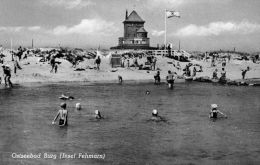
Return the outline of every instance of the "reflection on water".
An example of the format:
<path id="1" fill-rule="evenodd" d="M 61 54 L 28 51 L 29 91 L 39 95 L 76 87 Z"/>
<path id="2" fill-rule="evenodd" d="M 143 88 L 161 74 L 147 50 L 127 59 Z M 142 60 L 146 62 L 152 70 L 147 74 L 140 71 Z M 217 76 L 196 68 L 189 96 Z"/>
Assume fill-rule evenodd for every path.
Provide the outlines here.
<path id="1" fill-rule="evenodd" d="M 210 84 L 188 83 L 190 84 L 175 84 L 174 90 L 168 90 L 166 85 L 155 86 L 151 84 L 94 84 L 90 85 L 74 84 L 57 84 L 28 87 L 19 86 L 12 89 L 0 89 L 0 140 L 1 164 L 16 163 L 31 164 L 138 164 L 208 164 L 217 161 L 219 165 L 228 163 L 257 164 L 260 160 L 259 156 L 260 150 L 260 135 L 259 130 L 260 122 L 260 88 L 246 87 L 239 87 L 217 86 Z M 22 153 L 66 153 L 71 154 L 79 152 L 105 154 L 105 160 L 89 159 L 12 159 L 9 153 L 13 152 Z M 67 101 L 69 113 L 69 126 L 63 129 L 50 124 L 59 108 L 60 101 L 59 96 L 63 93 L 76 97 L 71 101 Z M 229 119 L 224 119 L 213 122 L 208 119 L 211 103 L 219 104 L 221 110 L 228 115 Z M 165 118 L 168 122 L 146 122 L 151 117 L 152 109 L 157 109 L 160 116 Z M 105 116 L 105 120 L 96 120 L 93 116 L 96 108 Z M 82 106 L 82 111 L 75 111 L 75 105 L 79 101 Z M 148 89 L 150 94 L 145 94 Z"/>

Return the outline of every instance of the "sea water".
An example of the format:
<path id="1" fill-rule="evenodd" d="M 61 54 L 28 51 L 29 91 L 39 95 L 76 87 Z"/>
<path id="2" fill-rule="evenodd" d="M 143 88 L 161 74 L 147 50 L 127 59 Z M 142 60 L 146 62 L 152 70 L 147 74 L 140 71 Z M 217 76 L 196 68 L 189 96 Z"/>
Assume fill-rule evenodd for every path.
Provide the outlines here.
<path id="1" fill-rule="evenodd" d="M 156 85 L 149 83 L 103 84 L 87 84 L 81 83 L 36 85 L 30 86 L 17 86 L 12 89 L 0 89 L 0 164 L 109 164 L 161 164 L 165 165 L 170 164 L 258 164 L 260 160 L 260 91 L 258 87 L 243 87 L 225 86 L 203 83 L 191 83 L 175 84 L 173 91 L 168 89 L 166 84 Z M 76 99 L 66 101 L 69 114 L 68 122 L 70 126 L 62 128 L 51 123 L 56 114 L 62 101 L 58 98 L 62 94 L 72 96 Z M 211 103 L 219 104 L 219 109 L 226 114 L 229 118 L 212 121 L 208 118 Z M 157 109 L 160 116 L 165 118 L 168 122 L 153 122 L 149 121 L 153 109 Z M 97 108 L 106 119 L 98 121 L 93 116 Z M 83 108 L 79 111 L 75 110 L 76 103 L 80 103 Z M 151 91 L 148 95 L 146 90 Z"/>

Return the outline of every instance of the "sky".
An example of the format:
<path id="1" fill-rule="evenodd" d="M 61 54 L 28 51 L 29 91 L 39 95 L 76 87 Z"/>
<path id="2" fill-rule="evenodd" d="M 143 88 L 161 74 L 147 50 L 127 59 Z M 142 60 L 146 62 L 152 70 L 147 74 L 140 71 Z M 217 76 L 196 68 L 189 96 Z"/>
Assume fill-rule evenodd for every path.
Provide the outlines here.
<path id="1" fill-rule="evenodd" d="M 151 47 L 164 44 L 165 28 L 165 9 L 180 12 L 180 18 L 174 17 L 166 19 L 166 25 L 167 42 L 172 44 L 176 50 L 180 41 L 182 49 L 189 51 L 226 50 L 232 50 L 235 48 L 240 51 L 255 52 L 260 50 L 260 0 L 0 0 L 0 44 L 6 47 L 10 47 L 12 42 L 13 47 L 22 46 L 30 46 L 33 38 L 35 47 L 55 47 L 59 46 L 83 48 L 107 48 L 118 45 L 118 38 L 123 36 L 123 22 L 125 18 L 125 12 L 127 9 L 129 14 L 134 10 L 138 13 L 141 18 L 145 20 L 145 28 L 148 32 Z"/>

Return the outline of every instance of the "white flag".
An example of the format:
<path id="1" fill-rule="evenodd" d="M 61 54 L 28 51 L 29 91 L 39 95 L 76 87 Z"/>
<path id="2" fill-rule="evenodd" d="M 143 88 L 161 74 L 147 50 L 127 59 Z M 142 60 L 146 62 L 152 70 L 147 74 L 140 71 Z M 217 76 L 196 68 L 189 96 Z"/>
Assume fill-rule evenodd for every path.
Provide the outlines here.
<path id="1" fill-rule="evenodd" d="M 175 17 L 179 17 L 180 19 L 180 13 L 176 11 L 166 11 L 166 14 L 167 18 Z"/>

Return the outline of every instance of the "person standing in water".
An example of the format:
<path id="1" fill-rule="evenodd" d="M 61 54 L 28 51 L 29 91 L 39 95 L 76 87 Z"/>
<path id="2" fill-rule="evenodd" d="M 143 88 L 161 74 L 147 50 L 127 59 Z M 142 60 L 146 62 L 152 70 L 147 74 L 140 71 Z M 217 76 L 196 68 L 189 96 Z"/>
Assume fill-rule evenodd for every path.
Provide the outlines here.
<path id="1" fill-rule="evenodd" d="M 102 117 L 100 111 L 99 110 L 95 110 L 95 118 L 98 119 L 104 119 L 103 115 Z"/>
<path id="2" fill-rule="evenodd" d="M 173 75 L 172 73 L 169 69 L 168 74 L 166 77 L 166 80 L 168 84 L 168 87 L 171 89 L 173 89 L 173 86 L 175 79 L 174 73 Z"/>
<path id="3" fill-rule="evenodd" d="M 216 104 L 211 104 L 211 112 L 209 114 L 209 118 L 216 119 L 218 118 L 218 114 L 220 114 L 224 116 L 226 119 L 227 117 L 227 115 L 226 115 L 217 109 L 218 107 L 218 105 Z"/>
<path id="4" fill-rule="evenodd" d="M 55 124 L 55 122 L 59 116 L 59 126 L 64 126 L 68 125 L 68 111 L 66 109 L 66 103 L 61 103 L 60 107 L 62 108 L 58 111 L 58 112 L 53 121 L 52 124 Z"/>
<path id="5" fill-rule="evenodd" d="M 10 79 L 11 77 L 11 69 L 9 65 L 3 65 L 5 64 L 2 65 L 4 76 L 5 86 L 8 86 L 9 84 L 9 87 L 13 87 L 13 85 Z"/>
<path id="6" fill-rule="evenodd" d="M 156 75 L 154 76 L 154 80 L 155 80 L 154 84 L 158 84 L 156 85 L 160 84 L 160 78 L 161 80 L 160 75 L 160 71 L 157 71 Z"/>
<path id="7" fill-rule="evenodd" d="M 123 79 L 121 75 L 118 75 L 118 80 L 119 84 L 122 84 L 123 83 Z"/>

